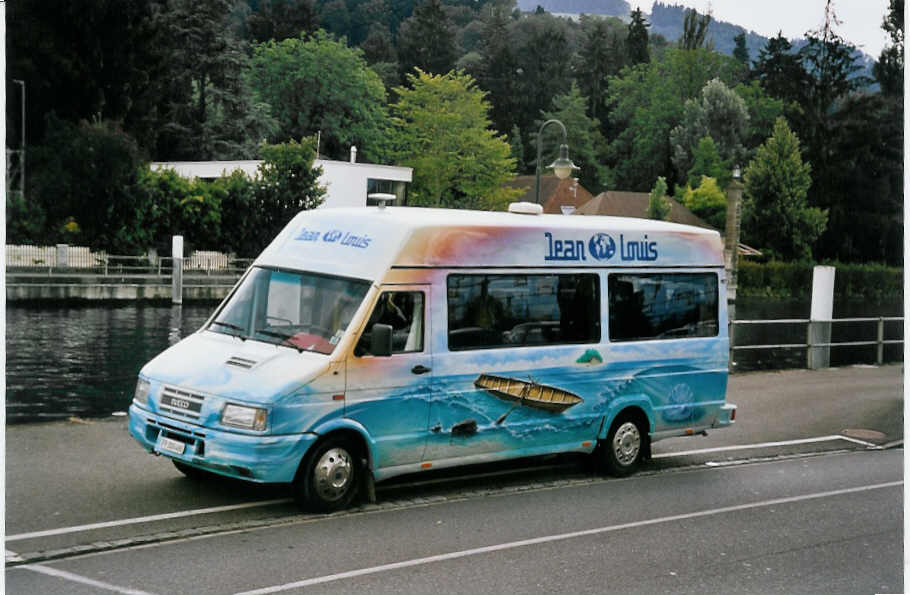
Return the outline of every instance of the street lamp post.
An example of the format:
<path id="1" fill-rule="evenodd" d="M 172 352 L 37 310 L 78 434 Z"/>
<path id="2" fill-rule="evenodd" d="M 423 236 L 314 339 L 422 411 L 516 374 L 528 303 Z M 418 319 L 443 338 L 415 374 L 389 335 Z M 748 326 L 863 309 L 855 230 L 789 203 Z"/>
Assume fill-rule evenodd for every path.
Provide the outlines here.
<path id="1" fill-rule="evenodd" d="M 550 124 L 558 124 L 562 131 L 563 142 L 560 146 L 559 151 L 559 157 L 547 167 L 553 169 L 556 176 L 560 179 L 564 179 L 570 176 L 573 170 L 578 169 L 568 156 L 567 133 L 565 126 L 558 120 L 552 119 L 544 122 L 541 126 L 538 133 L 537 142 L 536 176 L 535 195 L 535 203 L 540 205 L 540 181 L 541 165 L 542 135 L 545 128 Z"/>

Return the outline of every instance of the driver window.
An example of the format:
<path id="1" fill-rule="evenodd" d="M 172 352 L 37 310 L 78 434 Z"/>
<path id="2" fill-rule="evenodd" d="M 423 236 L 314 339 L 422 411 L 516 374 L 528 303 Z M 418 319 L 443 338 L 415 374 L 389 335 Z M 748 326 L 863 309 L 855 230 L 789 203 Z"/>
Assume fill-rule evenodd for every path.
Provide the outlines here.
<path id="1" fill-rule="evenodd" d="M 359 356 L 370 355 L 370 334 L 374 324 L 385 324 L 392 327 L 392 353 L 410 353 L 423 351 L 424 303 L 424 294 L 420 292 L 383 292 L 380 296 L 363 333 L 355 349 L 355 355 Z"/>

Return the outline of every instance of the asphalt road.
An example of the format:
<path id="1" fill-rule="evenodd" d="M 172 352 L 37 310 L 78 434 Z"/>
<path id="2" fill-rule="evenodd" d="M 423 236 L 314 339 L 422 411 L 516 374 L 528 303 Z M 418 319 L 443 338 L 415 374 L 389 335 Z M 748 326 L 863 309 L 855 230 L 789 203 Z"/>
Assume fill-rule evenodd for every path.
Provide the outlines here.
<path id="1" fill-rule="evenodd" d="M 898 593 L 903 591 L 902 448 L 902 366 L 733 375 L 728 400 L 740 405 L 737 426 L 707 436 L 655 443 L 653 460 L 642 474 L 621 481 L 592 475 L 577 457 L 560 457 L 466 470 L 459 477 L 436 473 L 381 486 L 378 503 L 331 516 L 299 515 L 280 486 L 257 487 L 229 481 L 195 482 L 184 478 L 165 460 L 147 455 L 128 437 L 124 420 L 13 426 L 7 429 L 6 589 L 10 593 L 94 593 L 98 592 L 227 593 L 276 588 L 265 592 L 505 592 Z"/>

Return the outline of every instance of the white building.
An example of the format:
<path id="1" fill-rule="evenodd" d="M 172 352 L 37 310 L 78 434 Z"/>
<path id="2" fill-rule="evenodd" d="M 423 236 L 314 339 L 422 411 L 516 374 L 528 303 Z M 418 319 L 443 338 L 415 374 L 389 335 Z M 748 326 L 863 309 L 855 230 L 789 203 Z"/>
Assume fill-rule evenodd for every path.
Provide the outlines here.
<path id="1" fill-rule="evenodd" d="M 368 199 L 368 195 L 375 193 L 392 194 L 396 196 L 395 205 L 407 205 L 407 187 L 412 180 L 413 168 L 353 162 L 357 150 L 352 150 L 352 162 L 315 159 L 314 166 L 324 169 L 319 181 L 327 190 L 322 207 L 338 207 L 363 206 L 376 203 Z M 171 169 L 182 177 L 212 180 L 239 170 L 252 178 L 256 176 L 261 160 L 241 160 L 239 161 L 202 161 L 156 162 L 151 163 L 151 169 L 156 171 Z"/>

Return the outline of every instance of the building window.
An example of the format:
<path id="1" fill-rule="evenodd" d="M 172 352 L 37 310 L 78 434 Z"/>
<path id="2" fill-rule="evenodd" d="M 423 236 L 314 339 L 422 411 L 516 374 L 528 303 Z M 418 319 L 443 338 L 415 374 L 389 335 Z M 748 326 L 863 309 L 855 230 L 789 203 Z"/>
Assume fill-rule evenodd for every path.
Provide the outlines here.
<path id="1" fill-rule="evenodd" d="M 371 194 L 378 193 L 391 194 L 396 196 L 395 201 L 389 206 L 406 206 L 407 202 L 407 189 L 408 183 L 403 181 L 367 178 L 367 206 L 378 206 L 379 200 L 369 198 Z"/>
<path id="2" fill-rule="evenodd" d="M 718 279 L 715 273 L 613 273 L 608 276 L 609 322 L 609 339 L 615 342 L 645 340 L 707 337 L 718 336 Z"/>
<path id="3" fill-rule="evenodd" d="M 457 350 L 583 343 L 595 343 L 600 341 L 600 312 L 599 279 L 596 274 L 467 275 L 457 274 L 448 276 L 447 285 L 448 309 L 448 342 L 450 350 Z"/>

